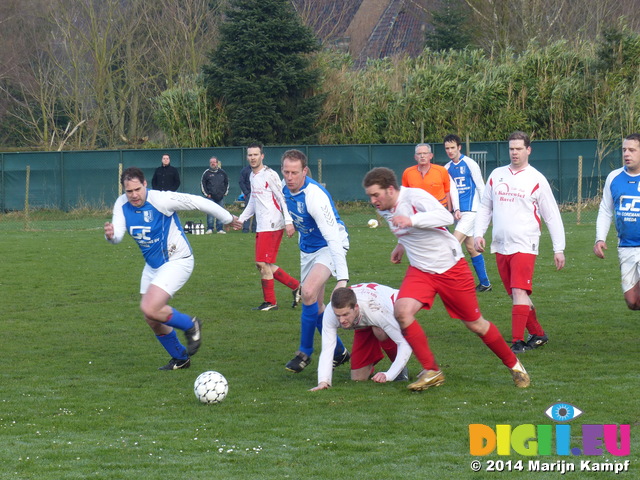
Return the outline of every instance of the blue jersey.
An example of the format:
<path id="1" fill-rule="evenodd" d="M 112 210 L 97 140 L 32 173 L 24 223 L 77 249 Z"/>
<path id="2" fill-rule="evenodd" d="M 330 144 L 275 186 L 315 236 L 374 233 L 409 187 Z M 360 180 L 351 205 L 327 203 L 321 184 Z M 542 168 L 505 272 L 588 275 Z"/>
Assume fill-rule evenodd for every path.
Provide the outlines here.
<path id="1" fill-rule="evenodd" d="M 596 232 L 597 240 L 605 240 L 613 217 L 619 240 L 619 247 L 640 247 L 640 175 L 630 175 L 624 167 L 615 170 L 610 173 L 606 180 L 597 220 Z"/>
<path id="2" fill-rule="evenodd" d="M 138 245 L 147 264 L 153 268 L 158 268 L 165 263 L 174 259 L 186 258 L 192 255 L 192 250 L 184 232 L 176 212 L 183 210 L 199 210 L 212 215 L 226 223 L 231 222 L 233 218 L 231 214 L 210 200 L 192 195 L 173 192 L 147 190 L 147 197 L 145 203 L 138 208 L 128 202 L 126 195 L 121 195 L 115 202 L 112 221 L 114 229 L 114 237 L 108 241 L 112 243 L 119 243 L 127 232 Z"/>
<path id="3" fill-rule="evenodd" d="M 349 240 L 347 230 L 339 215 L 331 196 L 326 189 L 313 179 L 306 177 L 305 182 L 298 192 L 294 194 L 285 185 L 283 191 L 287 206 L 295 227 L 299 234 L 299 246 L 301 251 L 305 253 L 313 253 L 324 247 L 329 247 L 336 267 L 336 271 L 339 279 L 349 279 L 346 264 L 346 252 L 349 247 Z"/>
<path id="4" fill-rule="evenodd" d="M 458 191 L 459 203 L 460 212 L 472 211 L 476 211 L 481 200 L 484 188 L 484 183 L 479 166 L 473 159 L 462 154 L 458 162 L 449 161 L 445 166 L 454 182 Z"/>

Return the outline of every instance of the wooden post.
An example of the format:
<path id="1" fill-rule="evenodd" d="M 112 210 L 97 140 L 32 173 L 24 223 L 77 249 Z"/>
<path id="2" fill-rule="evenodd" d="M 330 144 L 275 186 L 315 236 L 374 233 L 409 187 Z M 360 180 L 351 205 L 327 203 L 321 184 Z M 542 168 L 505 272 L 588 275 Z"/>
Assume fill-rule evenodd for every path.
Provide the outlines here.
<path id="1" fill-rule="evenodd" d="M 25 230 L 29 230 L 30 226 L 29 225 L 29 202 L 30 180 L 30 165 L 27 165 L 26 168 L 25 194 L 24 210 L 25 226 Z"/>
<path id="2" fill-rule="evenodd" d="M 578 158 L 578 174 L 577 181 L 578 179 L 577 194 L 577 223 L 579 226 L 581 222 L 582 200 L 582 183 L 583 161 L 583 157 L 580 155 Z"/>
<path id="3" fill-rule="evenodd" d="M 318 177 L 317 181 L 323 186 L 326 187 L 326 185 L 322 182 L 323 170 L 323 165 L 322 167 L 323 162 L 321 158 L 319 158 L 318 161 Z"/>
<path id="4" fill-rule="evenodd" d="M 120 180 L 122 174 L 123 168 L 123 164 L 121 163 L 119 163 L 118 168 L 118 177 L 117 181 L 118 187 L 118 197 L 122 195 L 122 186 Z"/>

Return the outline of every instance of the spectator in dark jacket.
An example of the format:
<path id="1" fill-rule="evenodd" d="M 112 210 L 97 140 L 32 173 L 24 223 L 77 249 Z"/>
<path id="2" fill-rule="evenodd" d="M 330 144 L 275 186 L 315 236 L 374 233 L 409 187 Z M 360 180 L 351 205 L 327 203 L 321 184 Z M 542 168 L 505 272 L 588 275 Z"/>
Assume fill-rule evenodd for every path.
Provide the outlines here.
<path id="1" fill-rule="evenodd" d="M 250 178 L 252 171 L 251 165 L 247 165 L 242 169 L 240 174 L 239 185 L 243 195 L 244 195 L 244 200 L 246 206 L 250 200 L 251 190 L 251 183 Z M 242 233 L 256 232 L 256 224 L 257 222 L 255 216 L 247 220 L 243 224 Z"/>
<path id="2" fill-rule="evenodd" d="M 224 198 L 228 193 L 229 186 L 228 177 L 226 173 L 219 165 L 217 157 L 211 157 L 209 163 L 210 167 L 204 171 L 201 180 L 201 188 L 203 195 L 216 203 L 222 207 L 224 206 Z M 207 234 L 213 233 L 214 225 L 214 219 L 217 233 L 225 234 L 222 222 L 207 214 Z"/>
<path id="3" fill-rule="evenodd" d="M 162 162 L 161 166 L 156 169 L 152 178 L 152 189 L 164 191 L 177 191 L 180 185 L 180 177 L 178 169 L 170 165 L 170 156 L 167 154 L 163 154 L 161 162 Z"/>

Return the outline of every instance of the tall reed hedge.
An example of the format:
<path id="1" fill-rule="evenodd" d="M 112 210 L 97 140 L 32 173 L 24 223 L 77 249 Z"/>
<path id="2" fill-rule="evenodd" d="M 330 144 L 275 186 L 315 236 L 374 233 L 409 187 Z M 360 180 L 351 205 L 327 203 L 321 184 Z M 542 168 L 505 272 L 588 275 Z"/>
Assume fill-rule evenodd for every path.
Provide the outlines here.
<path id="1" fill-rule="evenodd" d="M 324 70 L 323 88 L 327 98 L 320 124 L 321 142 L 334 144 L 357 143 L 412 143 L 422 140 L 439 143 L 447 133 L 469 134 L 472 140 L 503 140 L 515 129 L 527 130 L 537 139 L 596 138 L 606 142 L 640 129 L 640 36 L 623 28 L 603 37 L 598 44 L 584 42 L 574 46 L 563 40 L 544 47 L 531 43 L 526 50 L 518 54 L 508 51 L 492 56 L 480 50 L 468 49 L 460 51 L 437 52 L 426 50 L 417 58 L 384 59 L 370 62 L 363 70 L 353 70 L 349 58 L 325 51 L 317 60 Z"/>

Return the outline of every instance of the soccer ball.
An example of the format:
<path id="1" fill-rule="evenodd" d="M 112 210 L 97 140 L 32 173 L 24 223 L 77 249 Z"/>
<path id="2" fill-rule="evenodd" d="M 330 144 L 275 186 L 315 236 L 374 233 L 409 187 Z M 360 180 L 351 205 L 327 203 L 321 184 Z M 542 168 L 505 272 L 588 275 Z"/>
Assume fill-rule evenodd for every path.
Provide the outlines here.
<path id="1" fill-rule="evenodd" d="M 377 220 L 375 219 L 370 219 L 368 222 L 369 229 L 370 228 L 377 228 L 378 226 L 379 225 Z"/>
<path id="2" fill-rule="evenodd" d="M 206 404 L 220 403 L 224 400 L 228 392 L 228 383 L 225 377 L 217 371 L 207 371 L 200 374 L 196 379 L 194 385 L 194 392 L 199 401 Z"/>

